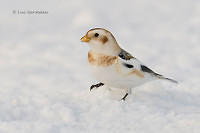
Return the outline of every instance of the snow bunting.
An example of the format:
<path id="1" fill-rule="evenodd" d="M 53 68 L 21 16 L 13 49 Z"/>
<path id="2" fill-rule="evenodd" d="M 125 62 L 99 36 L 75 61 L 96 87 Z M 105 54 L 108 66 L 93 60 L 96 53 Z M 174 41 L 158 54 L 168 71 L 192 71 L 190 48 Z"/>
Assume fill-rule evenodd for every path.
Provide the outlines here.
<path id="1" fill-rule="evenodd" d="M 88 43 L 91 49 L 88 54 L 88 57 L 89 67 L 91 71 L 94 76 L 100 83 L 90 86 L 90 90 L 94 88 L 95 87 L 99 87 L 104 85 L 125 90 L 126 94 L 122 98 L 123 101 L 131 92 L 131 88 L 135 87 L 150 81 L 158 79 L 162 79 L 177 83 L 177 81 L 167 78 L 160 74 L 156 73 L 143 64 L 138 60 L 130 54 L 121 48 L 120 47 L 117 42 L 113 35 L 107 30 L 102 28 L 96 28 L 89 30 L 86 34 L 86 35 L 81 38 L 81 41 L 84 42 Z"/>

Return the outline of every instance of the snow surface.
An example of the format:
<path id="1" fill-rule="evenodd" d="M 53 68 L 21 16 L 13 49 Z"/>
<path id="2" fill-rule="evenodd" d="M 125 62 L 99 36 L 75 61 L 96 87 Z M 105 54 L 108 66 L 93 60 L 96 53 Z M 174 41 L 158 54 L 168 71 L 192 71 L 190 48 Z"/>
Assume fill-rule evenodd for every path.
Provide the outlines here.
<path id="1" fill-rule="evenodd" d="M 98 1 L 86 0 L 72 0 L 49 1 L 45 0 L 41 1 L 20 0 L 16 1 L 12 0 L 0 0 L 0 62 L 0 133 L 134 133 L 200 133 L 200 127 L 200 28 L 200 0 L 169 0 L 165 1 L 157 0 L 117 0 L 113 1 L 105 0 Z M 97 82 L 91 75 L 88 69 L 87 62 L 87 53 L 89 49 L 88 45 L 80 42 L 80 38 L 90 29 L 95 27 L 102 27 L 108 29 L 114 34 L 120 45 L 131 53 L 141 61 L 155 71 L 180 82 L 176 85 L 165 81 L 154 81 L 143 85 L 133 89 L 133 94 L 128 96 L 126 102 L 118 100 L 120 95 L 124 92 L 103 87 L 90 92 L 89 87 Z M 30 14 L 12 14 L 13 10 L 25 11 L 30 10 L 47 10 L 49 14 L 38 15 Z"/>

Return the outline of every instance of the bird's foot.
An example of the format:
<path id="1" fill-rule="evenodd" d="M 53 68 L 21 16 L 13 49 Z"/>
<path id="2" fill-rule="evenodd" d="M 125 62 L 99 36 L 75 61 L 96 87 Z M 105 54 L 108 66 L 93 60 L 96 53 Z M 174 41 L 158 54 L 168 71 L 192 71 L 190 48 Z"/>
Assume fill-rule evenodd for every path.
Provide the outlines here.
<path id="1" fill-rule="evenodd" d="M 90 92 L 93 88 L 97 88 L 104 85 L 104 83 L 99 83 L 95 85 L 92 85 L 90 88 Z"/>
<path id="2" fill-rule="evenodd" d="M 126 101 L 125 100 L 128 95 L 128 93 L 124 94 L 126 95 L 120 100 Z"/>

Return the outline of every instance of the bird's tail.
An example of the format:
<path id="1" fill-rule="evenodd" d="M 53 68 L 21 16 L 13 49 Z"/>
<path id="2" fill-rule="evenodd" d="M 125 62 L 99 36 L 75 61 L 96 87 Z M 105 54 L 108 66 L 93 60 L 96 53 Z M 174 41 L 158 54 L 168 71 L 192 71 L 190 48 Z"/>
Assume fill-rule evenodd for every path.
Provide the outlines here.
<path id="1" fill-rule="evenodd" d="M 162 75 L 157 75 L 155 76 L 159 79 L 167 80 L 174 83 L 179 83 L 177 81 L 169 78 L 167 78 Z"/>

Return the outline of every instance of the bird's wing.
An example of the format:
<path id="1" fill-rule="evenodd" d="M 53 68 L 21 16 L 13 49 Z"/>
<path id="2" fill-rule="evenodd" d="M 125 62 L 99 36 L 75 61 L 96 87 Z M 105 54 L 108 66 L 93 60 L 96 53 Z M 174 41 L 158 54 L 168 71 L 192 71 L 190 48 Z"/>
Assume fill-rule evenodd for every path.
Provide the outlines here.
<path id="1" fill-rule="evenodd" d="M 135 58 L 130 54 L 124 50 L 122 48 L 120 52 L 118 55 L 121 59 L 128 60 Z"/>
<path id="2" fill-rule="evenodd" d="M 172 79 L 168 78 L 167 78 L 162 75 L 155 72 L 143 64 L 129 53 L 122 49 L 118 56 L 119 56 L 120 60 L 121 63 L 125 70 L 126 68 L 126 71 L 132 71 L 134 69 L 144 74 L 147 74 L 153 77 L 155 77 L 159 79 L 163 79 L 176 83 L 178 82 Z"/>
<path id="3" fill-rule="evenodd" d="M 141 69 L 141 64 L 143 64 L 129 53 L 122 49 L 120 53 L 118 54 L 120 66 L 121 66 L 121 73 L 125 75 L 129 75 L 133 74 L 133 75 L 135 74 L 140 77 L 146 77 L 143 75 L 145 75 L 143 71 Z M 150 76 L 151 78 L 151 75 Z"/>
<path id="4" fill-rule="evenodd" d="M 141 66 L 143 64 L 129 53 L 122 49 L 120 53 L 118 55 L 120 59 L 120 62 L 124 68 L 132 70 L 130 69 L 136 69 L 140 71 L 142 71 Z"/>

